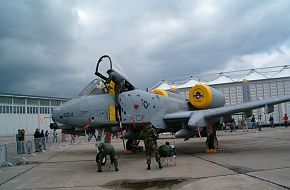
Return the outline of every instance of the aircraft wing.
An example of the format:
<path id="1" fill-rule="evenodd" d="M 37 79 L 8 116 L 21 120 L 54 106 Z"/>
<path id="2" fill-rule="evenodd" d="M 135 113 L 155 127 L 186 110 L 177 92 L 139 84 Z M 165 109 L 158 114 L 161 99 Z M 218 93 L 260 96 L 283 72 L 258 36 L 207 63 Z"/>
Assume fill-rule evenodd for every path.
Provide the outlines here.
<path id="1" fill-rule="evenodd" d="M 188 120 L 188 127 L 191 128 L 205 127 L 210 124 L 214 123 L 215 121 L 221 117 L 230 115 L 236 113 L 244 112 L 263 107 L 265 107 L 265 113 L 269 113 L 273 111 L 273 107 L 276 103 L 277 104 L 290 101 L 290 95 L 286 95 L 288 96 L 274 97 L 245 103 L 216 108 L 203 110 L 191 111 L 184 111 L 172 113 L 164 115 L 164 120 L 167 121 L 181 121 Z"/>

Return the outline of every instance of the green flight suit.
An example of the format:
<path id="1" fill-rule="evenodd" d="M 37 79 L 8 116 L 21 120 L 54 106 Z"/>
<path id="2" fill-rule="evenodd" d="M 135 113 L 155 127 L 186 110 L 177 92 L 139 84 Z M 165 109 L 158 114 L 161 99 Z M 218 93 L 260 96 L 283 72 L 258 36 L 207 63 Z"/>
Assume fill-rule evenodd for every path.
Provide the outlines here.
<path id="1" fill-rule="evenodd" d="M 110 143 L 106 142 L 102 142 L 104 143 L 100 143 L 100 146 L 99 144 L 98 148 L 100 152 L 100 156 L 98 162 L 98 170 L 101 171 L 102 171 L 102 161 L 106 155 L 110 155 L 110 159 L 112 164 L 114 164 L 115 170 L 116 171 L 118 171 L 118 164 L 117 160 L 115 156 L 115 151 L 113 147 Z"/>

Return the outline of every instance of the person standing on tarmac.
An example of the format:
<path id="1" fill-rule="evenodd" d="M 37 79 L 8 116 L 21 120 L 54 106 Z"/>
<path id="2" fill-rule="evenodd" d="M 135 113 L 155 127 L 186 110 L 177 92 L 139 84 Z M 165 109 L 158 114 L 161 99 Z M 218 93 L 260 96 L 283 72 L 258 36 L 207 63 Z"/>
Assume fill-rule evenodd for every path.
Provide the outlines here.
<path id="1" fill-rule="evenodd" d="M 41 138 L 40 133 L 38 127 L 35 131 L 34 136 L 35 148 L 35 152 L 37 152 L 41 151 L 40 142 L 40 136 Z"/>
<path id="2" fill-rule="evenodd" d="M 254 114 L 251 119 L 252 127 L 252 129 L 256 129 L 256 120 Z"/>
<path id="3" fill-rule="evenodd" d="M 25 131 L 26 130 L 22 129 L 21 128 L 19 136 L 20 146 L 20 152 L 21 154 L 25 154 L 24 144 L 25 136 Z"/>
<path id="4" fill-rule="evenodd" d="M 288 126 L 288 117 L 286 113 L 283 117 L 284 125 L 286 129 Z"/>
<path id="5" fill-rule="evenodd" d="M 275 128 L 274 121 L 274 119 L 272 115 L 271 114 L 269 120 L 271 128 Z"/>
<path id="6" fill-rule="evenodd" d="M 98 146 L 98 148 L 100 152 L 100 154 L 98 162 L 98 171 L 96 172 L 102 172 L 102 161 L 106 155 L 110 155 L 110 158 L 112 164 L 113 162 L 115 169 L 115 171 L 119 171 L 118 167 L 118 163 L 116 158 L 115 156 L 115 152 L 114 147 L 107 141 L 109 140 L 106 140 Z"/>
<path id="7" fill-rule="evenodd" d="M 18 129 L 18 131 L 16 135 L 16 142 L 17 150 L 17 154 L 21 154 L 21 140 L 20 142 L 19 138 L 21 134 L 20 133 L 20 129 Z"/>
<path id="8" fill-rule="evenodd" d="M 156 159 L 157 164 L 158 163 L 160 170 L 162 167 L 160 160 L 160 157 L 158 151 L 158 147 L 157 143 L 158 135 L 156 131 L 151 124 L 149 124 L 142 129 L 141 133 L 141 137 L 142 137 L 144 141 L 146 154 L 147 160 L 147 170 L 150 170 L 151 168 L 151 158 L 152 154 L 154 154 Z"/>

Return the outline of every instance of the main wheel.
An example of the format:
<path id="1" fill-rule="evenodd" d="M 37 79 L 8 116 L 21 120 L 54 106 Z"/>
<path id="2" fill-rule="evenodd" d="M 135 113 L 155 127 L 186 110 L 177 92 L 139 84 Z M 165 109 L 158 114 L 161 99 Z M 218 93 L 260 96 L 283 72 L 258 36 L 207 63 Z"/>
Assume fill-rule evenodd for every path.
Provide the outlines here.
<path id="1" fill-rule="evenodd" d="M 106 156 L 105 156 L 102 161 L 102 166 L 104 166 L 105 165 L 107 160 Z M 96 158 L 96 163 L 98 164 L 99 159 L 100 157 L 100 153 L 97 153 Z"/>
<path id="2" fill-rule="evenodd" d="M 126 146 L 126 150 L 131 150 L 132 152 L 133 148 L 133 145 L 132 147 L 133 141 L 134 140 L 130 139 L 128 141 L 127 139 Z"/>
<path id="3" fill-rule="evenodd" d="M 211 133 L 208 138 L 207 140 L 207 144 L 209 149 L 217 149 L 218 147 L 218 141 L 215 135 Z"/>

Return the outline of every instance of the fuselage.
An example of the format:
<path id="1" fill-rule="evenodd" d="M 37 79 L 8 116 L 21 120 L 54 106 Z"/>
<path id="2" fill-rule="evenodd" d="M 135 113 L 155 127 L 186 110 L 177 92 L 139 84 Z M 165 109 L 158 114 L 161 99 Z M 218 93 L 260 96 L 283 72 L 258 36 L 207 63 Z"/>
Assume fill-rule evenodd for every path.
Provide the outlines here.
<path id="1" fill-rule="evenodd" d="M 121 93 L 119 96 L 121 107 L 121 120 L 123 125 L 134 126 L 144 125 L 151 122 L 156 128 L 165 129 L 167 124 L 163 120 L 163 116 L 168 113 L 190 110 L 187 102 L 178 98 L 168 97 L 155 94 L 140 90 L 132 90 Z M 115 110 L 116 105 L 114 95 L 108 94 L 101 94 L 97 95 L 82 96 L 71 100 L 61 105 L 54 110 L 52 116 L 54 121 L 61 124 L 67 128 L 82 128 L 90 123 L 94 128 L 118 125 L 117 120 L 118 116 Z"/>

